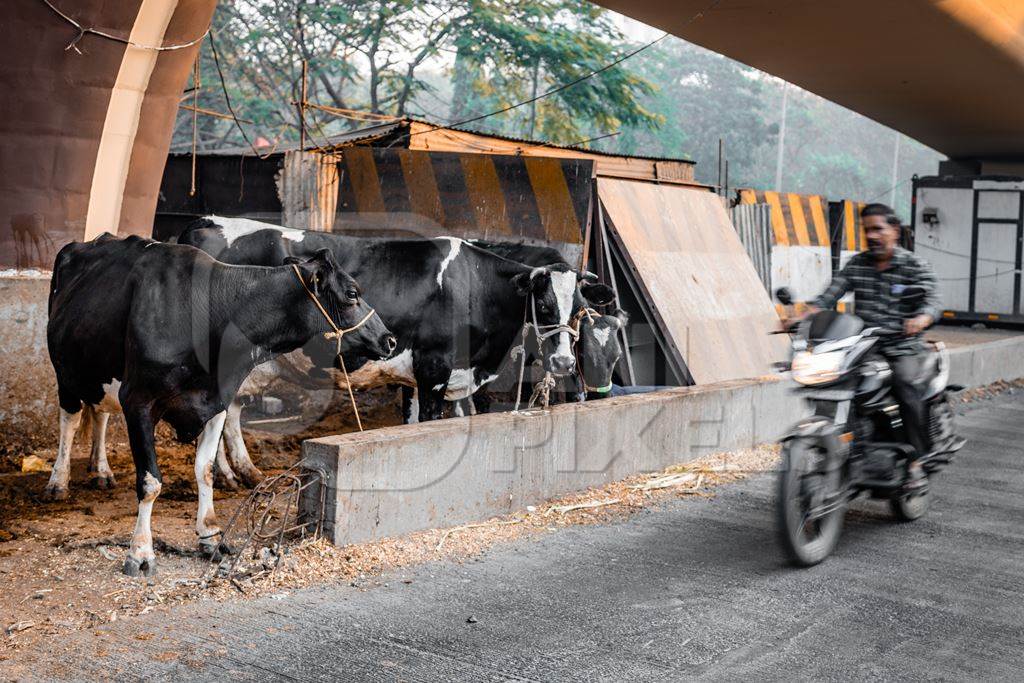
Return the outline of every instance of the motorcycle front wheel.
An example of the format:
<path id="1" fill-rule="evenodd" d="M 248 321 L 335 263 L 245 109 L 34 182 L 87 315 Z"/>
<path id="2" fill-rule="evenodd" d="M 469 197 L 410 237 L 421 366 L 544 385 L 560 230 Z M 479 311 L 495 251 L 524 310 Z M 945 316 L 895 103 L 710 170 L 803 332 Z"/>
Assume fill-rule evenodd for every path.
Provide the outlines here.
<path id="1" fill-rule="evenodd" d="M 846 510 L 846 501 L 837 472 L 829 473 L 827 466 L 827 454 L 816 443 L 797 438 L 783 444 L 781 468 L 778 474 L 776 507 L 779 542 L 788 560 L 798 566 L 812 566 L 819 563 L 831 554 L 839 540 Z"/>
<path id="2" fill-rule="evenodd" d="M 928 491 L 920 494 L 898 497 L 889 501 L 890 510 L 897 519 L 902 522 L 909 522 L 914 521 L 922 517 L 928 510 L 930 501 Z"/>

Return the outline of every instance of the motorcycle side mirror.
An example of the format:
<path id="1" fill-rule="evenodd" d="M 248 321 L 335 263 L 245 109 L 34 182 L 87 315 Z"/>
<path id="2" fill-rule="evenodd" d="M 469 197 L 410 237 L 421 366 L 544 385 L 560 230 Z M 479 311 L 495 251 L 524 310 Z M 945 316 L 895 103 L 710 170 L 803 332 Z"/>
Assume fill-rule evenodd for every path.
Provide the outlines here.
<path id="1" fill-rule="evenodd" d="M 779 303 L 785 306 L 788 306 L 792 304 L 794 300 L 793 292 L 787 287 L 784 286 L 779 288 L 775 291 L 775 296 Z"/>

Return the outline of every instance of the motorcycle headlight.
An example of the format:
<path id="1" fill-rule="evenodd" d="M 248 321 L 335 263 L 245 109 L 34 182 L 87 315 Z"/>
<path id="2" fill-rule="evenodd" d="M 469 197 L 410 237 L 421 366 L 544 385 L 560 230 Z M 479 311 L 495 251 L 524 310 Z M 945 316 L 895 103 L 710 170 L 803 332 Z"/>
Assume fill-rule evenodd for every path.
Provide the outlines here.
<path id="1" fill-rule="evenodd" d="M 840 375 L 840 371 L 845 354 L 844 350 L 816 354 L 805 351 L 796 354 L 792 362 L 791 375 L 794 381 L 806 385 L 816 385 L 835 381 Z"/>

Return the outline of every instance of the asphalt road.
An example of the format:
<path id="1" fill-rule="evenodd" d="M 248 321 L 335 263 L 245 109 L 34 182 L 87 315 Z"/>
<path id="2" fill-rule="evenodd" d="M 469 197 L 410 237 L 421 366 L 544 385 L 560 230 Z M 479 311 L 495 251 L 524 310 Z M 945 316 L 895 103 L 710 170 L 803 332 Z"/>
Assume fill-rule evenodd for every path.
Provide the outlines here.
<path id="1" fill-rule="evenodd" d="M 1024 399 L 1019 393 L 976 404 L 959 422 L 970 445 L 933 486 L 933 506 L 927 517 L 913 524 L 894 524 L 883 504 L 859 501 L 849 516 L 839 551 L 823 565 L 804 571 L 783 566 L 773 538 L 772 477 L 765 475 L 720 489 L 713 500 L 680 499 L 610 526 L 569 528 L 541 539 L 504 546 L 467 565 L 435 564 L 381 579 L 390 585 L 361 590 L 346 586 L 312 590 L 246 603 L 193 605 L 168 615 L 151 614 L 133 623 L 116 623 L 102 640 L 108 656 L 96 657 L 96 635 L 83 633 L 54 649 L 49 664 L 36 669 L 41 677 L 224 680 L 483 680 L 878 679 L 1017 679 L 1024 677 Z M 140 622 L 157 638 L 132 640 Z"/>

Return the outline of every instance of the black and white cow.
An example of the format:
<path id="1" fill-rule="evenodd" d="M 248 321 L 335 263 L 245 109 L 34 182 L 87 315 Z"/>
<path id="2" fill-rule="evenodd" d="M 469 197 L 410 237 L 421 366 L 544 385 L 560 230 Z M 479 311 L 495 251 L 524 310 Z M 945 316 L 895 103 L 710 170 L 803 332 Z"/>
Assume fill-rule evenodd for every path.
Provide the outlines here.
<path id="1" fill-rule="evenodd" d="M 151 574 L 155 569 L 150 518 L 162 481 L 156 458 L 154 428 L 161 419 L 171 425 L 182 443 L 199 439 L 194 467 L 199 491 L 196 531 L 205 550 L 217 551 L 219 530 L 213 508 L 211 467 L 225 420 L 225 412 L 246 376 L 256 365 L 297 348 L 334 328 L 356 328 L 343 337 L 342 353 L 356 357 L 386 358 L 394 349 L 395 339 L 363 299 L 358 284 L 338 266 L 331 252 L 323 249 L 296 263 L 275 267 L 228 266 L 191 247 L 165 244 L 134 237 L 121 240 L 106 235 L 91 243 L 67 245 L 57 256 L 52 276 L 47 334 L 50 357 L 57 375 L 62 451 L 69 450 L 85 404 L 95 408 L 117 401 L 125 415 L 136 474 L 138 517 L 123 572 L 130 575 Z"/>
<path id="2" fill-rule="evenodd" d="M 518 339 L 518 332 L 525 320 L 534 321 L 549 334 L 541 354 L 546 369 L 563 376 L 574 369 L 571 318 L 582 302 L 578 285 L 579 274 L 564 264 L 533 268 L 496 255 L 457 238 L 398 240 L 360 238 L 279 227 L 246 219 L 211 217 L 195 222 L 178 237 L 180 243 L 196 246 L 226 262 L 267 264 L 324 247 L 331 249 L 343 267 L 365 284 L 374 305 L 398 339 L 399 349 L 389 362 L 367 363 L 350 374 L 353 386 L 363 388 L 395 383 L 415 388 L 421 398 L 415 416 L 423 421 L 440 418 L 444 401 L 463 399 L 495 378 L 503 358 Z M 323 359 L 313 358 L 323 368 Z"/>
<path id="3" fill-rule="evenodd" d="M 545 340 L 541 355 L 546 369 L 559 376 L 574 371 L 571 318 L 581 304 L 578 274 L 563 262 L 543 267 L 530 267 L 479 248 L 459 238 L 396 240 L 351 237 L 277 227 L 245 219 L 213 217 L 195 223 L 178 237 L 179 243 L 194 245 L 226 263 L 268 264 L 328 247 L 341 265 L 372 292 L 372 303 L 398 339 L 398 350 L 391 360 L 350 368 L 353 386 L 364 387 L 393 383 L 416 387 L 419 397 L 419 419 L 430 420 L 440 417 L 444 400 L 464 399 L 491 380 L 526 319 L 552 334 Z"/>
<path id="4" fill-rule="evenodd" d="M 602 314 L 585 305 L 588 301 L 600 305 L 610 303 L 614 295 L 607 285 L 585 282 L 580 285 L 581 298 L 574 305 L 575 312 L 572 323 L 579 333 L 575 349 L 577 360 L 577 373 L 561 383 L 566 386 L 558 393 L 557 401 L 600 397 L 610 391 L 615 368 L 622 354 L 618 331 L 628 323 L 628 315 L 620 309 L 611 314 Z M 474 245 L 506 258 L 532 266 L 568 265 L 561 253 L 552 247 L 513 242 L 470 240 Z M 485 413 L 490 400 L 498 393 L 512 395 L 512 402 L 518 385 L 519 358 L 508 358 L 501 382 L 507 391 L 498 391 L 496 382 L 473 397 L 476 408 Z M 526 356 L 527 373 L 536 357 L 536 347 L 531 345 Z M 528 376 L 523 388 L 527 396 L 535 379 Z M 405 393 L 404 397 L 407 401 L 411 394 Z"/>

